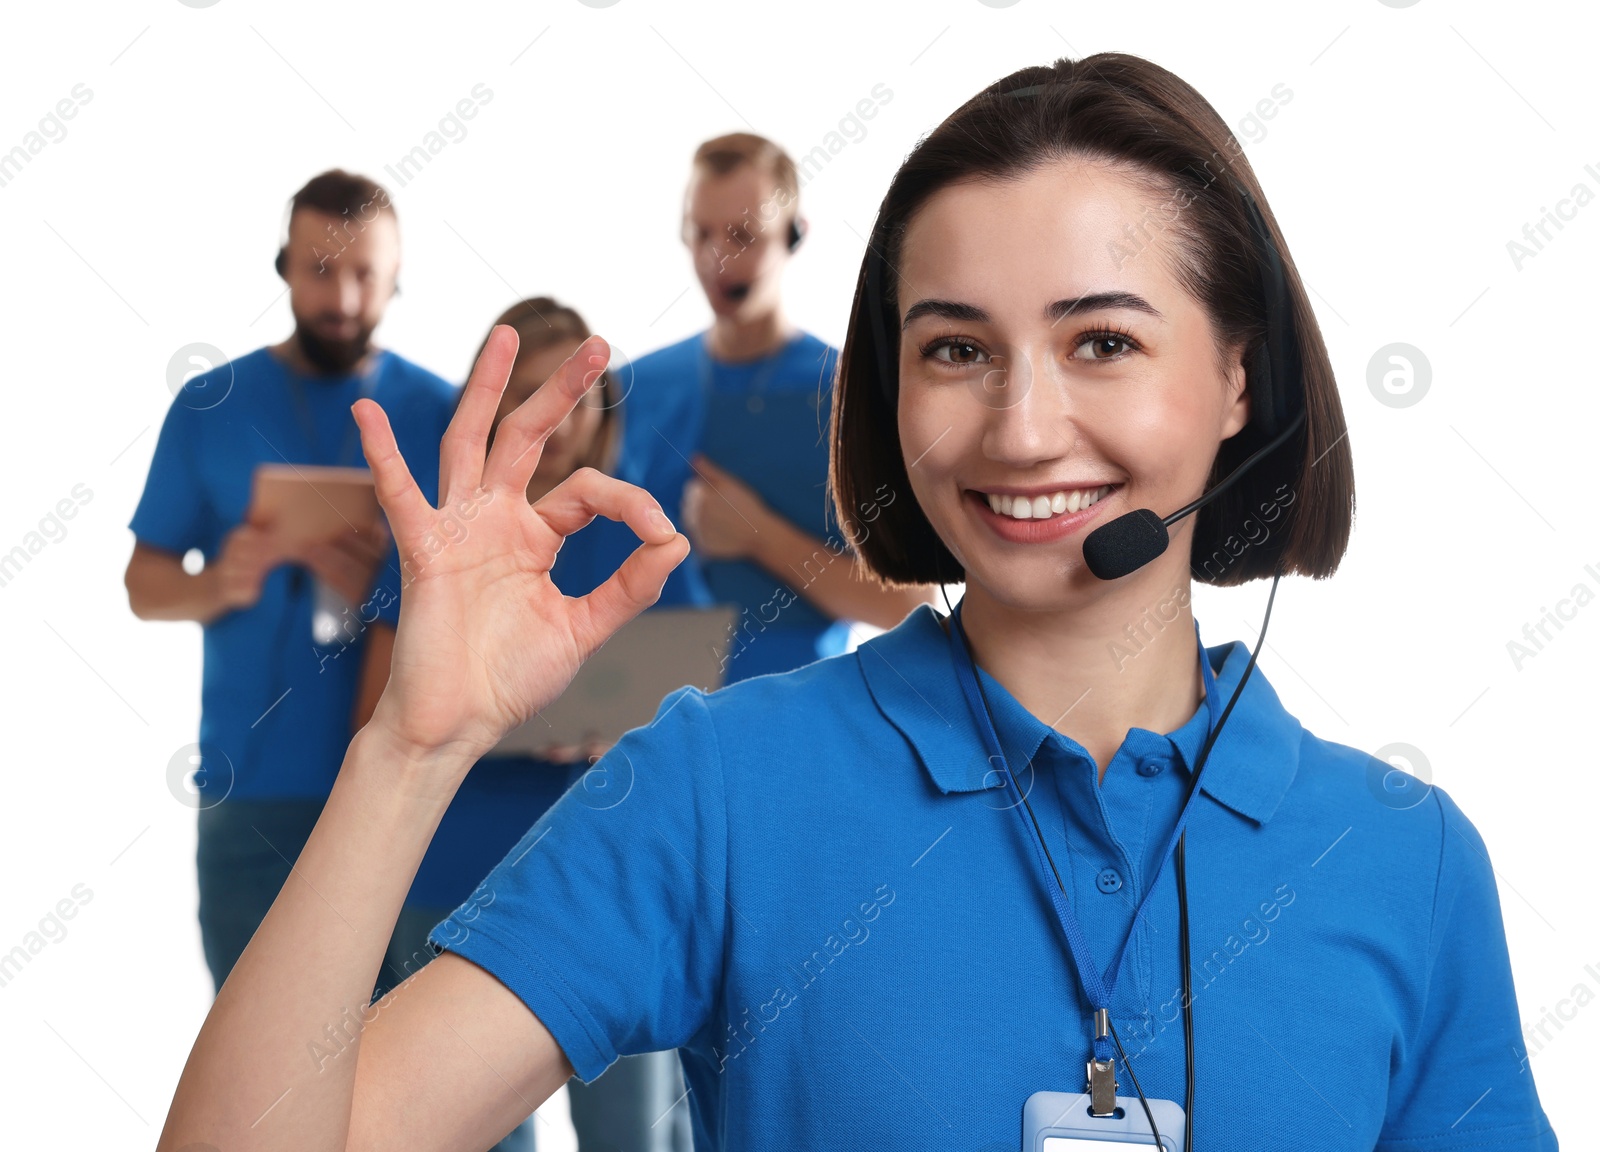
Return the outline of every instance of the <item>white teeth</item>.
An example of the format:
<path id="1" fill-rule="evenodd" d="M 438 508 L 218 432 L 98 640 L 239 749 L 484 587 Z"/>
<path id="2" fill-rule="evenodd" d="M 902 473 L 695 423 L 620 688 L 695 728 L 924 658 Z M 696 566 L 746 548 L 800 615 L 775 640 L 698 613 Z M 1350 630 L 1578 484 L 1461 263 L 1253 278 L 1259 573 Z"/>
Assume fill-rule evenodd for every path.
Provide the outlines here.
<path id="1" fill-rule="evenodd" d="M 1063 491 L 1033 497 L 1015 496 L 1008 494 L 985 494 L 991 510 L 998 514 L 1021 520 L 1046 518 L 1063 513 L 1073 513 L 1089 507 L 1110 493 L 1112 486 L 1106 485 L 1099 488 Z"/>

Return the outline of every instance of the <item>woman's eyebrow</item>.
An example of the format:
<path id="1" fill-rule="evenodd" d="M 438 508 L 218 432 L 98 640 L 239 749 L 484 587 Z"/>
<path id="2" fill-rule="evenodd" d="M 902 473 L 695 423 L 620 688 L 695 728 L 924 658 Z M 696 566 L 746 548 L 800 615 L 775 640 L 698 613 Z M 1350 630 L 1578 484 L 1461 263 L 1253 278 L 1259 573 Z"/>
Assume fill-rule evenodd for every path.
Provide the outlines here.
<path id="1" fill-rule="evenodd" d="M 907 311 L 902 324 L 902 331 L 915 320 L 926 315 L 974 323 L 988 322 L 990 318 L 986 311 L 974 305 L 938 299 L 924 299 L 913 304 Z"/>
<path id="2" fill-rule="evenodd" d="M 1058 300 L 1046 307 L 1044 316 L 1054 324 L 1072 314 L 1099 310 L 1122 309 L 1138 311 L 1159 320 L 1163 318 L 1162 314 L 1144 298 L 1132 292 L 1114 290 L 1088 293 L 1075 298 Z M 975 305 L 939 299 L 925 299 L 917 302 L 908 309 L 902 324 L 904 330 L 915 320 L 925 315 L 973 323 L 988 323 L 991 318 L 985 310 Z"/>
<path id="3" fill-rule="evenodd" d="M 1072 300 L 1059 300 L 1046 307 L 1046 316 L 1055 323 L 1074 313 L 1116 309 L 1132 310 L 1144 313 L 1158 320 L 1164 319 L 1161 313 L 1145 299 L 1135 293 L 1119 290 L 1084 294 Z"/>

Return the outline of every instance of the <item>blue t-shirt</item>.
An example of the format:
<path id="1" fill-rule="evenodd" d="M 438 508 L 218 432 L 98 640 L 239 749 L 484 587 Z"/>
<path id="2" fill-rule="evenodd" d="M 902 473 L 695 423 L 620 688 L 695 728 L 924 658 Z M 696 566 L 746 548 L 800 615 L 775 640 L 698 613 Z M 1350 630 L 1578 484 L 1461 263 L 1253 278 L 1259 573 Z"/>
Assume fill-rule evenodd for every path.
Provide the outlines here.
<path id="1" fill-rule="evenodd" d="M 470 770 L 445 814 L 421 862 L 406 899 L 407 907 L 446 910 L 460 903 L 550 805 L 590 767 L 586 763 L 558 764 L 533 758 L 485 756 Z M 626 523 L 599 517 L 564 541 L 550 575 L 557 588 L 570 597 L 587 595 L 613 574 L 641 542 Z M 671 572 L 654 607 L 710 606 L 713 600 L 698 572 L 685 561 Z M 404 586 L 397 549 L 393 549 L 378 586 L 386 592 L 378 598 L 377 619 L 391 627 L 397 627 Z M 417 480 L 425 497 L 437 507 L 437 458 L 430 474 Z M 596 775 L 583 783 L 583 788 L 596 792 L 604 786 L 604 775 Z M 626 406 L 618 410 L 618 418 L 625 419 Z"/>
<path id="2" fill-rule="evenodd" d="M 384 408 L 407 464 L 437 471 L 438 443 L 453 407 L 455 390 L 444 380 L 388 350 L 379 350 L 367 375 L 301 378 L 264 347 L 189 380 L 169 405 L 143 492 L 129 526 L 142 544 L 179 554 L 198 548 L 208 563 L 217 558 L 226 534 L 244 520 L 258 463 L 366 466 L 350 405 L 366 393 Z M 226 799 L 326 798 L 352 738 L 352 717 L 365 624 L 375 616 L 375 599 L 354 607 L 331 644 L 313 640 L 314 583 L 308 570 L 287 563 L 268 572 L 256 605 L 227 612 L 204 626 L 200 763 L 194 778 L 207 806 Z M 295 401 L 295 380 L 306 407 Z"/>
<path id="3" fill-rule="evenodd" d="M 687 688 L 666 698 L 652 724 L 627 734 L 597 766 L 628 786 L 620 804 L 570 790 L 429 938 L 490 971 L 541 1019 L 586 1082 L 621 1055 L 677 1047 L 690 1089 L 696 1148 L 1018 1148 L 1022 1103 L 1035 1091 L 1082 1092 L 1092 1026 L 1031 839 L 987 758 L 936 613 L 927 605 L 851 653 L 707 694 Z M 1187 830 L 1196 1058 L 1195 1118 L 1199 1147 L 1502 1152 L 1556 1149 L 1529 1071 L 1516 1058 L 1521 1032 L 1494 876 L 1478 832 L 1440 788 L 1399 809 L 1372 787 L 1390 765 L 1304 731 L 1257 667 L 1213 749 Z M 997 730 L 1037 815 L 1091 947 L 1109 959 L 1152 877 L 1152 842 L 1165 842 L 1210 708 L 1168 736 L 1132 728 L 1099 787 L 1085 750 L 1041 723 L 988 677 Z M 1146 1095 L 1183 1102 L 1184 1070 L 1175 872 L 1169 863 L 1155 883 L 1111 1010 Z M 1231 697 L 1250 655 L 1242 643 L 1205 648 L 1218 701 Z"/>
<path id="4" fill-rule="evenodd" d="M 675 524 L 680 522 L 682 486 L 694 474 L 689 461 L 698 451 L 754 488 L 769 507 L 822 544 L 794 580 L 786 582 L 751 561 L 702 561 L 692 552 L 688 562 L 699 566 L 715 599 L 741 607 L 730 641 L 727 681 L 791 669 L 821 657 L 843 652 L 848 644 L 848 622 L 830 620 L 803 597 L 800 588 L 833 564 L 852 564 L 852 553 L 834 517 L 827 494 L 829 456 L 828 431 L 837 351 L 813 335 L 801 332 L 784 347 L 759 360 L 729 365 L 708 356 L 705 332 L 639 358 L 623 381 L 632 410 L 620 476 L 653 492 Z"/>

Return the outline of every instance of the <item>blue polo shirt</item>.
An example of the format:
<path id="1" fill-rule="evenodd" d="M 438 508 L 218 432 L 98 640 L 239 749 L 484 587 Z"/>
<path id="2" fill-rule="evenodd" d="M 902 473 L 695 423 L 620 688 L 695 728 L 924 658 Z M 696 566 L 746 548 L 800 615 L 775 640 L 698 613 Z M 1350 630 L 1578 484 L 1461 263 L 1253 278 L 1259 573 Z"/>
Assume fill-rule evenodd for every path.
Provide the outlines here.
<path id="1" fill-rule="evenodd" d="M 407 907 L 444 911 L 467 899 L 479 882 L 565 790 L 589 768 L 588 763 L 560 764 L 528 757 L 484 757 L 473 766 L 454 797 L 430 843 L 406 898 Z M 627 524 L 599 517 L 564 541 L 550 576 L 565 596 L 586 596 L 612 575 L 641 543 Z M 698 572 L 686 562 L 672 570 L 654 607 L 710 606 L 713 600 Z M 396 628 L 404 593 L 397 550 L 393 549 L 377 586 L 386 592 L 376 599 L 378 622 Z M 425 497 L 437 507 L 438 461 L 435 452 L 432 467 L 416 478 Z M 582 785 L 591 792 L 603 787 L 603 775 L 597 774 Z M 616 416 L 626 423 L 626 405 Z"/>
<path id="2" fill-rule="evenodd" d="M 692 552 L 687 562 L 699 566 L 716 601 L 740 605 L 727 671 L 729 682 L 765 673 L 786 671 L 824 656 L 842 653 L 848 645 L 848 623 L 830 619 L 804 598 L 801 589 L 831 565 L 853 563 L 846 539 L 834 518 L 827 495 L 829 419 L 837 351 L 812 334 L 801 333 L 782 348 L 759 360 L 729 364 L 710 357 L 705 332 L 634 360 L 627 395 L 634 412 L 621 477 L 652 491 L 675 523 L 681 523 L 681 490 L 693 473 L 689 460 L 699 451 L 756 490 L 767 505 L 820 543 L 812 559 L 790 579 L 781 579 L 751 561 L 702 561 Z"/>
<path id="3" fill-rule="evenodd" d="M 666 698 L 651 725 L 631 732 L 600 762 L 618 786 L 604 801 L 569 790 L 430 938 L 493 973 L 543 1021 L 585 1082 L 620 1055 L 677 1047 L 686 1072 L 698 1148 L 1018 1148 L 1023 1101 L 1036 1090 L 1082 1091 L 1092 1026 L 1030 841 L 988 762 L 936 613 L 926 605 L 852 653 L 705 694 L 687 688 Z M 1310 734 L 1286 711 L 1257 667 L 1212 752 L 1187 830 L 1196 1056 L 1195 1124 L 1201 1148 L 1555 1150 L 1531 1077 L 1515 1055 L 1521 1037 L 1494 877 L 1478 833 L 1440 788 L 1406 810 L 1383 804 L 1367 784 L 1376 759 Z M 992 677 L 986 682 L 1004 748 L 1033 756 L 1031 799 L 1091 944 L 1108 959 L 1154 866 L 1149 845 L 1166 837 L 1200 728 L 1194 719 L 1169 735 L 1132 729 L 1097 792 L 1084 750 L 1031 717 Z M 1146 1093 L 1182 1102 L 1184 1069 L 1175 877 L 1166 867 L 1139 930 L 1111 1013 Z M 1250 653 L 1236 642 L 1203 650 L 1222 701 L 1238 683 Z"/>
<path id="4" fill-rule="evenodd" d="M 227 533 L 245 520 L 255 467 L 263 462 L 365 467 L 351 406 L 365 391 L 385 409 L 402 454 L 413 467 L 437 469 L 438 443 L 453 407 L 455 390 L 445 380 L 387 350 L 377 351 L 369 376 L 295 377 L 306 407 L 296 404 L 289 369 L 265 347 L 190 379 L 173 399 L 162 425 L 142 495 L 128 526 L 140 542 L 179 555 L 198 548 L 208 563 L 217 558 Z M 308 570 L 285 563 L 267 574 L 257 604 L 225 613 L 204 626 L 199 768 L 194 777 L 207 806 L 223 799 L 326 798 L 349 745 L 365 618 L 375 616 L 375 600 L 357 606 L 332 644 L 317 644 L 313 638 L 313 581 Z"/>

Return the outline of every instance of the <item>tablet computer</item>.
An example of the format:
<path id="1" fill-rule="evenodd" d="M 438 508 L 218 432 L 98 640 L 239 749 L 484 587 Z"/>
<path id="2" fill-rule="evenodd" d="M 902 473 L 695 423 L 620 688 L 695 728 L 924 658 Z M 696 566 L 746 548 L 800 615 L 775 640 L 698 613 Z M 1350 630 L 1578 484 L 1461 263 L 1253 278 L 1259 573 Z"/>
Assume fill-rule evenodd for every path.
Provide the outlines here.
<path id="1" fill-rule="evenodd" d="M 703 607 L 649 609 L 623 626 L 582 665 L 563 695 L 511 732 L 487 755 L 533 757 L 553 745 L 579 746 L 590 741 L 613 743 L 629 730 L 650 723 L 663 697 L 686 684 L 710 692 L 724 684 L 724 662 L 739 608 L 732 604 Z"/>
<path id="2" fill-rule="evenodd" d="M 253 473 L 251 504 L 246 518 L 267 527 L 288 549 L 296 550 L 334 538 L 353 529 L 363 532 L 374 530 L 381 512 L 370 470 L 363 468 L 261 463 Z"/>

